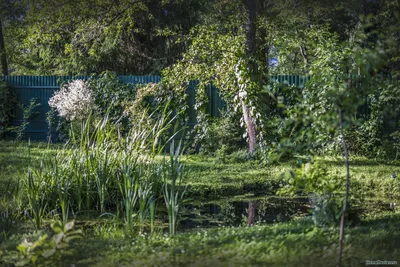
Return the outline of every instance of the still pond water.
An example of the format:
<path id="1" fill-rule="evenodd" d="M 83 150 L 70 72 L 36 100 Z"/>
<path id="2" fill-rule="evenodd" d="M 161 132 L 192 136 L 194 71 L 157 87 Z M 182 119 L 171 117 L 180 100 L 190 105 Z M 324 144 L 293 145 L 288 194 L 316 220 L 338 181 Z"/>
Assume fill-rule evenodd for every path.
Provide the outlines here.
<path id="1" fill-rule="evenodd" d="M 308 197 L 290 198 L 267 197 L 252 199 L 239 198 L 233 197 L 234 198 L 224 199 L 207 203 L 194 203 L 186 204 L 182 210 L 178 229 L 183 231 L 195 228 L 207 228 L 221 226 L 244 226 L 248 224 L 269 223 L 285 222 L 297 217 L 310 216 L 312 211 Z M 379 211 L 393 211 L 398 208 L 397 205 L 400 201 L 386 200 L 368 200 L 364 202 L 362 207 L 358 207 L 360 214 L 368 212 Z"/>

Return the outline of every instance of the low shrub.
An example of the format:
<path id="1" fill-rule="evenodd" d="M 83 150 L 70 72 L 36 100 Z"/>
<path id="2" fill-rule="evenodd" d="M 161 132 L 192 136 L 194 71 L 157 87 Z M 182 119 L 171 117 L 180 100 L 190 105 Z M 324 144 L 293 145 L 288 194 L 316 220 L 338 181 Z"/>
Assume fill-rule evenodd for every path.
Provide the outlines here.
<path id="1" fill-rule="evenodd" d="M 216 155 L 218 157 L 223 157 L 241 149 L 246 146 L 246 142 L 242 135 L 243 135 L 243 130 L 238 123 L 239 119 L 236 118 L 236 116 L 228 112 L 222 112 L 220 117 L 212 118 L 208 126 L 206 131 L 204 131 L 203 135 L 198 137 L 200 144 L 200 152 L 206 154 Z"/>
<path id="2" fill-rule="evenodd" d="M 125 105 L 127 102 L 134 101 L 136 94 L 137 90 L 133 85 L 124 83 L 116 76 L 110 72 L 105 72 L 96 78 L 90 80 L 88 84 L 93 94 L 94 101 L 95 107 L 95 112 L 96 116 L 100 117 L 108 116 L 112 123 L 118 123 L 126 131 L 128 127 L 129 121 L 125 113 Z"/>
<path id="3" fill-rule="evenodd" d="M 279 190 L 279 194 L 289 194 L 293 195 L 297 193 L 308 194 L 313 216 L 314 223 L 318 226 L 327 226 L 338 223 L 342 214 L 343 200 L 343 194 L 345 187 L 345 179 L 340 177 L 338 172 L 333 173 L 328 171 L 328 166 L 324 163 L 318 160 L 312 163 L 301 164 L 289 173 L 285 186 Z M 355 189 L 350 191 L 350 198 L 346 215 L 353 223 L 359 220 L 356 206 L 361 202 L 364 196 L 362 195 L 358 195 L 359 191 L 357 187 Z"/>

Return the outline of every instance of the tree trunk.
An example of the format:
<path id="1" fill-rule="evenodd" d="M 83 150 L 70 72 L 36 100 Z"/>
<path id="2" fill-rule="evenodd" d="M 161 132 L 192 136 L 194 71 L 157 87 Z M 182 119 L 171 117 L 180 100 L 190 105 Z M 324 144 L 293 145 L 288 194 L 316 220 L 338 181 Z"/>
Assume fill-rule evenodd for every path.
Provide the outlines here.
<path id="1" fill-rule="evenodd" d="M 246 60 L 251 76 L 253 76 L 257 70 L 257 66 L 255 64 L 254 59 L 256 56 L 256 44 L 255 46 L 256 29 L 255 25 L 257 8 L 256 4 L 256 0 L 244 0 L 245 28 L 246 33 L 245 44 L 245 52 Z M 255 122 L 251 115 L 251 110 L 242 98 L 240 100 L 242 106 L 243 118 L 245 123 L 248 136 L 249 148 L 249 153 L 254 153 L 257 144 L 256 137 L 256 127 Z"/>
<path id="2" fill-rule="evenodd" d="M 251 200 L 248 204 L 248 216 L 246 224 L 248 226 L 254 225 L 255 223 L 256 204 L 256 202 L 252 202 Z"/>
<path id="3" fill-rule="evenodd" d="M 6 76 L 9 74 L 8 71 L 8 67 L 6 53 L 4 41 L 4 39 L 2 27 L 2 21 L 0 16 L 0 58 L 2 70 L 3 75 Z"/>
<path id="4" fill-rule="evenodd" d="M 248 136 L 249 148 L 248 146 L 249 153 L 254 153 L 256 148 L 257 141 L 256 140 L 256 126 L 251 114 L 249 107 L 246 105 L 243 99 L 241 99 L 241 103 L 242 107 L 243 117 L 246 127 L 247 134 Z"/>
<path id="5" fill-rule="evenodd" d="M 304 65 L 304 69 L 305 73 L 307 73 L 308 63 L 308 58 L 307 49 L 304 47 L 300 45 L 299 47 L 300 49 L 300 53 L 303 58 Z"/>
<path id="6" fill-rule="evenodd" d="M 343 249 L 344 228 L 345 222 L 345 216 L 347 209 L 349 190 L 350 178 L 349 159 L 347 146 L 344 135 L 343 130 L 343 117 L 342 110 L 343 109 L 339 108 L 339 116 L 340 130 L 342 139 L 343 151 L 343 155 L 344 161 L 346 168 L 346 188 L 343 207 L 340 224 L 339 246 L 339 248 L 337 262 L 336 266 L 339 267 L 341 266 L 341 262 Z"/>
<path id="7" fill-rule="evenodd" d="M 245 29 L 246 33 L 245 46 L 245 52 L 247 57 L 251 57 L 255 56 L 256 48 L 255 40 L 256 34 L 256 29 L 255 25 L 257 8 L 256 4 L 256 0 L 245 0 L 245 6 L 244 10 L 245 16 Z"/>

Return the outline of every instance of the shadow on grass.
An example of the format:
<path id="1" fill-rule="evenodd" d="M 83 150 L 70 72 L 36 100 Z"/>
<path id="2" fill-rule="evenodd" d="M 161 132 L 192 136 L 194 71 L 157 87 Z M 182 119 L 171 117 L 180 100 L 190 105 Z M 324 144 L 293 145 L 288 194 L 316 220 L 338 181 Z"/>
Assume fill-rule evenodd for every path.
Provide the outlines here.
<path id="1" fill-rule="evenodd" d="M 110 253 L 110 247 L 117 246 L 117 242 L 104 239 L 96 239 L 91 238 L 87 239 L 83 239 L 74 243 L 73 247 L 74 249 L 72 255 L 66 256 L 63 260 L 62 266 L 91 266 L 97 263 L 98 264 L 102 262 L 102 258 L 107 254 Z"/>
<path id="2" fill-rule="evenodd" d="M 360 167 L 365 166 L 400 166 L 399 162 L 392 162 L 382 161 L 362 160 L 350 160 L 350 166 L 356 166 Z M 338 166 L 344 166 L 344 162 L 339 160 L 340 161 L 326 160 L 321 160 L 325 163 L 329 165 Z"/>

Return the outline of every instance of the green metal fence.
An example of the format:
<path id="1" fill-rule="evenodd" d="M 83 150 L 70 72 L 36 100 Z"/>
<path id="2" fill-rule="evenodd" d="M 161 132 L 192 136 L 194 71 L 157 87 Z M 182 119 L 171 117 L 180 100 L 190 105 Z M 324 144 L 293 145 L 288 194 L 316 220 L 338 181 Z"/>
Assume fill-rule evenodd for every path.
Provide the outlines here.
<path id="1" fill-rule="evenodd" d="M 27 106 L 32 98 L 36 98 L 40 105 L 36 110 L 38 111 L 31 120 L 25 132 L 25 136 L 33 140 L 46 140 L 48 129 L 46 121 L 46 114 L 50 109 L 48 101 L 55 91 L 59 89 L 62 82 L 74 79 L 87 79 L 92 78 L 89 76 L 4 76 L 3 78 L 11 87 L 16 96 L 19 103 Z M 220 96 L 217 88 L 209 86 L 207 92 L 209 98 L 209 102 L 207 110 L 211 116 L 220 116 L 220 110 L 224 108 L 224 103 Z M 309 77 L 304 76 L 284 75 L 270 76 L 270 82 L 275 82 L 291 84 L 302 87 Z M 157 83 L 161 81 L 161 76 L 119 76 L 120 80 L 126 83 L 135 84 Z M 196 124 L 194 107 L 195 101 L 195 83 L 191 82 L 187 90 L 189 110 L 189 125 Z M 21 109 L 17 107 L 13 126 L 17 126 L 22 123 L 23 115 Z"/>

